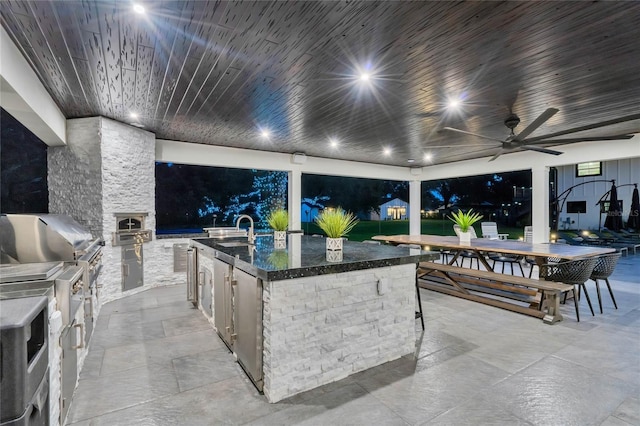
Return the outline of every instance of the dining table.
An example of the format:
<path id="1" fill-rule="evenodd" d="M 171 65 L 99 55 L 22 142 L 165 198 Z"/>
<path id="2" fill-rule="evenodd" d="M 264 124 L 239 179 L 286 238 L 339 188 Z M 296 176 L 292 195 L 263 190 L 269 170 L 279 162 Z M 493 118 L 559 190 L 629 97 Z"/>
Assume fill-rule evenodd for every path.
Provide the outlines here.
<path id="1" fill-rule="evenodd" d="M 485 259 L 485 253 L 498 253 L 535 258 L 537 265 L 545 264 L 551 258 L 562 260 L 572 260 L 615 252 L 615 249 L 610 247 L 580 246 L 556 243 L 532 243 L 519 240 L 506 240 L 482 238 L 471 239 L 470 243 L 461 243 L 459 237 L 421 234 L 419 235 L 393 235 L 389 236 L 381 235 L 372 237 L 372 240 L 383 241 L 393 245 L 405 244 L 418 245 L 424 250 L 432 250 L 436 248 L 448 249 L 454 252 L 453 258 L 447 263 L 454 264 L 462 252 L 466 251 L 475 253 L 486 269 L 493 272 L 493 269 Z"/>
<path id="2" fill-rule="evenodd" d="M 575 286 L 566 284 L 505 274 L 496 273 L 485 258 L 490 253 L 496 253 L 533 258 L 538 266 L 553 261 L 574 260 L 607 254 L 616 250 L 609 247 L 577 246 L 554 243 L 533 243 L 517 240 L 505 240 L 482 238 L 471 239 L 470 243 L 462 243 L 457 236 L 422 235 L 381 235 L 372 237 L 373 240 L 385 242 L 392 245 L 415 245 L 424 250 L 446 249 L 454 255 L 447 264 L 428 262 L 420 263 L 418 280 L 420 287 L 540 318 L 546 323 L 552 324 L 562 321 L 559 305 L 559 299 L 562 294 L 569 292 L 576 293 Z M 458 267 L 456 261 L 463 252 L 473 252 L 486 270 Z"/>

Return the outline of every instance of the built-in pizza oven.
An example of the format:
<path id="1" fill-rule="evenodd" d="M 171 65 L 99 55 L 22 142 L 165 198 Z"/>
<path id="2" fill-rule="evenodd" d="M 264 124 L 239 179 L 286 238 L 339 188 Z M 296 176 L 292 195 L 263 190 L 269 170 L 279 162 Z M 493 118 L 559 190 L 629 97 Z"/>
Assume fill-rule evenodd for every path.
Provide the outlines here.
<path id="1" fill-rule="evenodd" d="M 145 228 L 145 220 L 149 213 L 115 213 L 116 221 L 116 230 L 112 235 L 112 246 L 121 246 L 139 244 L 150 241 L 152 238 L 152 231 Z"/>

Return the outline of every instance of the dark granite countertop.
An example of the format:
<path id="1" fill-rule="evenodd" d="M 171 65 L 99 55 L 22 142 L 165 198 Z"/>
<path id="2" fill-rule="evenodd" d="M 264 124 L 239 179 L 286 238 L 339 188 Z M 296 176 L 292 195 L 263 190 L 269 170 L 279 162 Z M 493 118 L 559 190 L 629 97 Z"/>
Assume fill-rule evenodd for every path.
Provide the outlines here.
<path id="1" fill-rule="evenodd" d="M 200 249 L 211 250 L 213 256 L 265 281 L 273 281 L 375 268 L 414 263 L 437 259 L 440 254 L 408 248 L 368 244 L 359 242 L 345 241 L 343 249 L 343 260 L 339 262 L 327 262 L 325 239 L 295 234 L 288 235 L 286 249 L 275 249 L 273 236 L 258 237 L 255 246 L 245 245 L 231 247 L 220 245 L 236 242 L 246 242 L 246 239 L 236 238 L 218 239 L 212 238 L 192 239 L 192 245 Z"/>

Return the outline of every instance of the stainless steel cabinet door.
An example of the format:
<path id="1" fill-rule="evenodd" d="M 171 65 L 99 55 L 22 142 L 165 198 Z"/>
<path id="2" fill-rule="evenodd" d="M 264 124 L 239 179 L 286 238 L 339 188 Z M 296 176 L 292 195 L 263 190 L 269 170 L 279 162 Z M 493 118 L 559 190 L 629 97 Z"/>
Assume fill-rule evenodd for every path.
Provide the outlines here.
<path id="1" fill-rule="evenodd" d="M 77 349 L 78 342 L 77 333 L 74 322 L 72 325 L 63 330 L 61 337 L 62 354 L 61 373 L 62 382 L 61 385 L 61 399 L 60 404 L 62 424 L 64 424 L 69 409 L 77 378 Z"/>
<path id="2" fill-rule="evenodd" d="M 197 278 L 198 263 L 197 259 L 198 259 L 197 249 L 193 248 L 189 248 L 187 251 L 187 268 L 186 270 L 187 274 L 186 278 L 187 282 L 187 300 L 193 303 L 194 306 L 197 306 L 198 298 L 197 285 L 198 287 Z"/>
<path id="3" fill-rule="evenodd" d="M 230 265 L 217 259 L 214 259 L 213 289 L 214 321 L 218 333 L 230 349 L 232 345 L 232 340 L 231 336 L 233 332 L 232 315 L 232 304 L 231 281 L 232 269 Z"/>
<path id="4" fill-rule="evenodd" d="M 263 368 L 263 357 L 262 312 L 262 280 L 234 268 L 234 299 L 234 337 L 233 350 L 239 362 L 259 390 L 262 390 Z"/>
<path id="5" fill-rule="evenodd" d="M 122 290 L 124 291 L 139 287 L 143 285 L 143 244 L 135 244 L 133 245 L 122 246 Z"/>
<path id="6" fill-rule="evenodd" d="M 201 290 L 200 301 L 202 308 L 206 315 L 210 318 L 212 315 L 212 275 L 211 271 L 207 268 L 202 267 L 201 276 L 203 280 L 201 284 Z"/>

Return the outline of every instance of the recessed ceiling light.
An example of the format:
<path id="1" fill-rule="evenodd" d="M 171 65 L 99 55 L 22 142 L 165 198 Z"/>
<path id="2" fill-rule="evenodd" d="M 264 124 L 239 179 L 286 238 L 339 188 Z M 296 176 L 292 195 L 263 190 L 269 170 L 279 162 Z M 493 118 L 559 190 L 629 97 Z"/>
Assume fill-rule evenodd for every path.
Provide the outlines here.
<path id="1" fill-rule="evenodd" d="M 329 141 L 330 145 L 332 148 L 336 148 L 339 144 L 338 140 L 334 138 L 330 138 Z"/>
<path id="2" fill-rule="evenodd" d="M 407 162 L 410 163 L 414 163 L 415 161 L 415 159 L 408 159 Z"/>
<path id="3" fill-rule="evenodd" d="M 134 12 L 138 13 L 139 14 L 143 14 L 145 13 L 145 9 L 142 5 L 138 4 L 134 4 L 133 7 Z"/>
<path id="4" fill-rule="evenodd" d="M 450 109 L 454 110 L 459 109 L 462 103 L 460 99 L 458 98 L 449 98 L 447 105 L 447 108 Z"/>
<path id="5" fill-rule="evenodd" d="M 391 154 L 391 148 L 387 147 L 383 150 L 384 155 L 388 156 L 389 155 Z"/>
<path id="6" fill-rule="evenodd" d="M 370 75 L 368 73 L 364 72 L 360 74 L 360 80 L 363 82 L 368 82 L 370 79 Z"/>
<path id="7" fill-rule="evenodd" d="M 267 129 L 263 129 L 261 132 L 261 136 L 266 139 L 268 139 L 269 138 L 271 134 L 269 130 Z"/>
<path id="8" fill-rule="evenodd" d="M 423 157 L 425 161 L 431 161 L 432 157 L 432 155 L 428 153 L 424 154 L 424 157 Z"/>
<path id="9" fill-rule="evenodd" d="M 137 113 L 135 112 L 130 112 L 130 118 L 135 119 L 137 119 L 139 117 Z"/>

